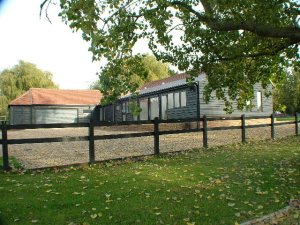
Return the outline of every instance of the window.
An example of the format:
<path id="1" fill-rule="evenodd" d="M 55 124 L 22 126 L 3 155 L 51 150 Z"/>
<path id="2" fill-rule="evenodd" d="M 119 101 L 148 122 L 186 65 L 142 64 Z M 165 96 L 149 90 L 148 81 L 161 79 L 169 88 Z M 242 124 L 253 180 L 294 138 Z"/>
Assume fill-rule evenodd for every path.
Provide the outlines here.
<path id="1" fill-rule="evenodd" d="M 101 108 L 99 109 L 100 113 L 99 118 L 100 116 L 100 121 L 103 121 L 103 108 Z"/>
<path id="2" fill-rule="evenodd" d="M 122 113 L 129 113 L 129 102 L 127 101 L 125 102 L 123 102 L 122 105 Z"/>
<path id="3" fill-rule="evenodd" d="M 186 107 L 187 101 L 186 97 L 186 93 L 187 92 L 183 91 L 179 94 L 181 95 L 180 98 L 181 107 Z"/>
<path id="4" fill-rule="evenodd" d="M 258 91 L 257 94 L 256 98 L 257 96 L 257 111 L 263 112 L 261 111 L 263 111 L 262 106 L 262 92 L 260 91 Z"/>
<path id="5" fill-rule="evenodd" d="M 156 118 L 157 117 L 159 117 L 159 102 L 158 97 L 153 97 L 155 98 L 150 98 L 150 119 L 152 120 Z"/>
<path id="6" fill-rule="evenodd" d="M 174 93 L 174 105 L 176 108 L 180 107 L 180 96 L 179 92 L 175 92 L 177 93 Z"/>
<path id="7" fill-rule="evenodd" d="M 140 99 L 140 107 L 142 110 L 140 114 L 140 120 L 148 120 L 148 98 L 144 98 Z"/>
<path id="8" fill-rule="evenodd" d="M 162 120 L 166 120 L 167 118 L 167 95 L 163 95 L 162 97 L 161 95 L 161 114 L 162 112 L 161 118 Z"/>
<path id="9" fill-rule="evenodd" d="M 174 104 L 173 93 L 169 93 L 168 96 L 168 109 L 170 109 L 174 108 Z"/>
<path id="10" fill-rule="evenodd" d="M 126 113 L 126 102 L 123 102 L 122 105 L 122 113 Z"/>

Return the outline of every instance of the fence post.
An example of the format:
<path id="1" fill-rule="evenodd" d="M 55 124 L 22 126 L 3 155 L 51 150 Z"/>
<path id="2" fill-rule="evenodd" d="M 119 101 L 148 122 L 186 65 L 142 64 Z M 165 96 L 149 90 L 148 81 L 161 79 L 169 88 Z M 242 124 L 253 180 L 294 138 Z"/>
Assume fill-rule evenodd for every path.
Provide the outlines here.
<path id="1" fill-rule="evenodd" d="M 244 113 L 241 117 L 241 123 L 242 127 L 241 125 L 242 131 L 242 143 L 246 143 L 246 124 L 245 115 Z"/>
<path id="2" fill-rule="evenodd" d="M 207 123 L 207 119 L 206 115 L 203 115 L 203 146 L 204 148 L 208 148 L 208 136 Z"/>
<path id="3" fill-rule="evenodd" d="M 94 138 L 94 126 L 93 119 L 91 119 L 89 125 L 89 163 L 91 164 L 95 163 L 95 155 Z"/>
<path id="4" fill-rule="evenodd" d="M 298 114 L 296 111 L 295 116 L 295 133 L 297 137 L 299 134 L 298 118 Z"/>
<path id="5" fill-rule="evenodd" d="M 160 151 L 159 146 L 159 121 L 157 116 L 154 120 L 154 153 L 155 155 L 159 155 Z"/>
<path id="6" fill-rule="evenodd" d="M 275 137 L 275 118 L 274 114 L 275 113 L 271 114 L 271 137 L 274 141 Z"/>
<path id="7" fill-rule="evenodd" d="M 3 165 L 3 169 L 6 171 L 8 171 L 12 168 L 9 165 L 8 150 L 7 133 L 7 126 L 6 121 L 2 121 L 2 149 Z"/>

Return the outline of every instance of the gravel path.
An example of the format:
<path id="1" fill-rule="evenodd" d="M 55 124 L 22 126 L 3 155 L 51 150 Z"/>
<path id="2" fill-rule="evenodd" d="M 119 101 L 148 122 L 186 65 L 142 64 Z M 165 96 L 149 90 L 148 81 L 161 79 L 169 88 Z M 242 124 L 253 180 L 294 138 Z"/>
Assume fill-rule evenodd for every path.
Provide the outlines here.
<path id="1" fill-rule="evenodd" d="M 16 157 L 22 163 L 25 168 L 36 168 L 88 162 L 88 141 L 66 142 L 56 143 L 31 144 L 13 145 L 9 145 L 9 155 Z M 95 141 L 95 146 L 96 160 L 101 160 L 151 154 L 153 153 L 153 137 L 141 137 L 139 138 L 132 138 Z M 160 136 L 160 152 L 169 152 L 202 147 L 202 132 L 196 133 L 165 135 Z M 8 139 L 56 137 L 88 136 L 88 128 L 56 128 L 54 129 L 20 130 L 10 130 L 8 133 Z M 210 131 L 208 134 L 208 142 L 209 146 L 213 146 L 237 143 L 241 142 L 241 130 L 229 130 L 227 131 Z M 258 140 L 270 138 L 270 127 L 264 128 L 253 128 L 247 129 L 247 140 Z M 276 126 L 276 138 L 278 138 L 295 134 L 294 125 Z M 118 129 L 101 129 L 97 128 L 94 135 L 104 135 L 126 133 L 132 133 L 138 131 L 129 131 Z M 208 125 L 213 127 L 213 124 Z"/>

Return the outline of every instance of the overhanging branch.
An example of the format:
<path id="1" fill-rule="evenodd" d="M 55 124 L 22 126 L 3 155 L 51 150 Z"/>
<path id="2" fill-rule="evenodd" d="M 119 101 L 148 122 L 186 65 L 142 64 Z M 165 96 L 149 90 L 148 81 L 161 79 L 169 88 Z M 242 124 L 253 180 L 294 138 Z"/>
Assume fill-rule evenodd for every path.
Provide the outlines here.
<path id="1" fill-rule="evenodd" d="M 298 44 L 300 41 L 300 29 L 297 27 L 279 27 L 273 26 L 266 24 L 257 24 L 250 20 L 244 21 L 236 20 L 238 21 L 232 20 L 220 20 L 213 17 L 212 7 L 207 0 L 201 0 L 202 4 L 204 8 L 205 12 L 203 13 L 196 10 L 190 5 L 184 2 L 180 1 L 174 1 L 170 2 L 171 6 L 180 8 L 188 11 L 196 16 L 198 20 L 204 23 L 213 30 L 218 31 L 233 31 L 242 30 L 247 31 L 262 37 L 280 38 L 284 38 L 289 39 L 295 41 L 296 39 Z"/>
<path id="2" fill-rule="evenodd" d="M 268 48 L 272 50 L 267 50 L 255 53 L 234 55 L 227 57 L 218 56 L 217 60 L 224 61 L 229 61 L 241 58 L 255 58 L 265 56 L 273 56 L 287 48 L 298 43 L 297 41 L 288 41 L 285 43 L 283 43 L 277 46 L 270 46 L 272 47 Z"/>

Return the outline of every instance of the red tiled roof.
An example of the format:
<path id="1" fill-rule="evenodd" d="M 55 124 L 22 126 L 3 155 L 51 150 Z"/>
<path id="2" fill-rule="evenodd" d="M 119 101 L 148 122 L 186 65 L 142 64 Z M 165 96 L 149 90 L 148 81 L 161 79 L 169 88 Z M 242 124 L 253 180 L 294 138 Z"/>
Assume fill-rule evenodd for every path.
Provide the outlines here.
<path id="1" fill-rule="evenodd" d="M 191 76 L 189 74 L 181 73 L 182 74 L 177 74 L 163 79 L 150 82 L 147 83 L 143 85 L 140 89 L 141 90 L 147 89 L 158 86 L 164 84 L 172 82 L 179 80 L 182 80 L 187 78 Z"/>
<path id="2" fill-rule="evenodd" d="M 97 90 L 62 90 L 50 89 L 36 88 L 32 88 L 19 97 L 12 101 L 11 101 L 9 105 L 94 105 L 99 104 L 102 97 L 102 94 Z"/>

